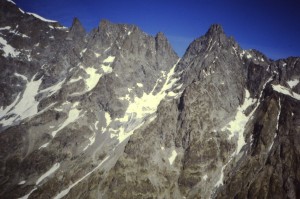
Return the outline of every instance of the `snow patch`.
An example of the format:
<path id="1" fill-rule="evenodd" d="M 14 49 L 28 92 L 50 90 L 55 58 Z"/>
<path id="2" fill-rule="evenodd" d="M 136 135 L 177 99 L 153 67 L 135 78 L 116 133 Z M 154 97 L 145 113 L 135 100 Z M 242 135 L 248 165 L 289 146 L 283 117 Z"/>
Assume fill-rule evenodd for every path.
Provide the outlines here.
<path id="1" fill-rule="evenodd" d="M 21 52 L 18 52 L 15 48 L 8 44 L 6 40 L 1 37 L 0 38 L 0 49 L 4 51 L 4 57 L 9 57 L 9 56 L 13 57 L 17 57 L 20 53 Z M 1 47 L 2 45 L 2 49 Z"/>
<path id="2" fill-rule="evenodd" d="M 112 72 L 112 69 L 109 64 L 108 66 L 102 64 L 101 67 L 104 73 L 107 74 Z"/>
<path id="3" fill-rule="evenodd" d="M 94 53 L 97 58 L 101 56 L 102 55 L 98 53 Z"/>
<path id="4" fill-rule="evenodd" d="M 22 95 L 19 93 L 14 102 L 3 110 L 0 110 L 0 123 L 4 126 L 12 125 L 15 122 L 20 121 L 28 117 L 30 117 L 38 113 L 38 106 L 39 102 L 34 97 L 38 94 L 38 90 L 42 82 L 42 77 L 38 80 L 34 81 L 35 78 L 37 74 L 32 77 L 32 78 L 28 83 L 27 81 L 26 87 Z"/>
<path id="5" fill-rule="evenodd" d="M 39 147 L 39 150 L 43 148 L 45 148 L 51 143 L 49 142 L 48 142 L 44 144 Z"/>
<path id="6" fill-rule="evenodd" d="M 26 183 L 26 181 L 24 179 L 22 182 L 21 180 L 18 184 L 18 185 L 22 185 Z"/>
<path id="7" fill-rule="evenodd" d="M 173 77 L 177 63 L 180 61 L 178 61 L 172 68 L 166 76 L 165 72 L 162 72 L 162 75 L 166 80 L 160 91 L 154 95 L 154 91 L 158 84 L 160 79 L 158 79 L 155 85 L 150 93 L 145 93 L 140 97 L 134 96 L 132 101 L 128 94 L 123 97 L 118 98 L 122 100 L 127 100 L 129 104 L 123 118 L 116 118 L 115 121 L 119 121 L 125 125 L 121 127 L 116 132 L 112 132 L 115 134 L 111 134 L 111 138 L 116 137 L 120 143 L 127 139 L 127 138 L 133 134 L 134 130 L 138 129 L 142 124 L 146 121 L 145 118 L 156 112 L 158 106 L 162 99 L 166 97 L 169 89 L 173 88 L 178 79 Z M 151 117 L 152 121 L 155 117 Z"/>
<path id="8" fill-rule="evenodd" d="M 252 55 L 248 53 L 247 54 L 246 56 L 248 60 L 249 59 L 252 58 Z"/>
<path id="9" fill-rule="evenodd" d="M 81 58 L 85 52 L 86 52 L 87 48 L 83 49 L 80 53 Z"/>
<path id="10" fill-rule="evenodd" d="M 250 98 L 250 94 L 248 90 L 246 88 L 245 92 L 246 94 L 244 103 L 239 107 L 238 108 L 235 118 L 231 121 L 228 125 L 221 129 L 222 131 L 227 130 L 229 130 L 230 134 L 228 138 L 229 140 L 236 134 L 238 137 L 238 141 L 237 145 L 236 153 L 239 153 L 243 145 L 245 145 L 245 142 L 243 134 L 245 129 L 244 130 L 245 126 L 252 114 L 249 114 L 247 117 L 244 112 L 247 108 L 251 106 L 256 102 L 254 99 Z"/>
<path id="11" fill-rule="evenodd" d="M 75 108 L 77 107 L 79 103 L 77 102 L 78 103 L 74 103 L 71 109 L 68 114 L 68 117 L 59 128 L 51 133 L 53 139 L 55 137 L 57 133 L 68 125 L 76 121 L 80 116 L 81 111 Z"/>
<path id="12" fill-rule="evenodd" d="M 4 26 L 6 27 L 1 27 L 0 30 L 10 30 L 12 28 L 9 26 Z"/>
<path id="13" fill-rule="evenodd" d="M 287 84 L 291 87 L 289 88 L 293 88 L 298 85 L 299 81 L 299 79 L 293 79 L 295 80 L 291 80 L 287 81 Z"/>
<path id="14" fill-rule="evenodd" d="M 102 74 L 97 73 L 97 69 L 96 69 L 92 67 L 89 67 L 85 69 L 85 71 L 89 76 L 85 81 L 87 87 L 87 91 L 91 91 L 97 84 L 102 76 Z"/>
<path id="15" fill-rule="evenodd" d="M 143 87 L 143 84 L 139 83 L 137 83 L 137 86 L 141 88 Z"/>
<path id="16" fill-rule="evenodd" d="M 208 175 L 206 174 L 201 178 L 205 181 L 206 181 L 208 177 Z"/>
<path id="17" fill-rule="evenodd" d="M 114 56 L 110 56 L 106 58 L 103 62 L 104 63 L 112 63 L 114 61 L 115 57 Z"/>
<path id="18" fill-rule="evenodd" d="M 177 153 L 175 149 L 172 151 L 171 157 L 170 155 L 169 159 L 168 157 L 170 165 L 172 165 L 177 156 Z"/>
<path id="19" fill-rule="evenodd" d="M 272 85 L 273 90 L 277 91 L 278 92 L 291 97 L 297 100 L 300 100 L 300 95 L 296 93 L 291 91 L 290 89 L 280 85 Z"/>

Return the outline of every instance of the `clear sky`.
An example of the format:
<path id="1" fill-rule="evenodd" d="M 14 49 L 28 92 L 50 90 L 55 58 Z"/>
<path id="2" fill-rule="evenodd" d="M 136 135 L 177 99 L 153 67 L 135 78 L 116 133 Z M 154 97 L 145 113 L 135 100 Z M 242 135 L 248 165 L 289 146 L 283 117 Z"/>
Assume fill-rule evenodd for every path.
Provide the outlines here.
<path id="1" fill-rule="evenodd" d="M 78 17 L 87 31 L 98 26 L 101 19 L 106 19 L 114 23 L 121 23 L 134 24 L 138 26 L 145 32 L 151 35 L 155 35 L 159 31 L 164 32 L 178 55 L 182 56 L 189 44 L 196 38 L 204 34 L 212 23 L 216 23 L 221 24 L 227 35 L 233 36 L 241 46 L 242 48 L 247 49 L 253 48 L 263 52 L 269 57 L 273 59 L 284 58 L 290 56 L 300 56 L 300 0 L 294 0 L 202 0 L 115 0 L 14 0 L 15 3 L 25 11 L 36 13 L 46 18 L 55 20 L 68 27 L 71 25 L 73 17 Z"/>

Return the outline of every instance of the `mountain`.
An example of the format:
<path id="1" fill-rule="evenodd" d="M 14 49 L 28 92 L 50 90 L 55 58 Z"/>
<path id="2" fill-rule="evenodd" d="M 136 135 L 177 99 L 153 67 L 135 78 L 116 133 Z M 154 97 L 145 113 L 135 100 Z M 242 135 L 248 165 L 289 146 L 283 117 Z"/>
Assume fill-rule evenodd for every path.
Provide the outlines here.
<path id="1" fill-rule="evenodd" d="M 300 83 L 300 67 L 299 56 L 273 61 L 257 50 L 243 50 L 233 38 L 227 36 L 220 25 L 212 25 L 205 35 L 194 40 L 180 60 L 162 32 L 152 37 L 133 25 L 115 24 L 103 19 L 98 27 L 87 33 L 76 17 L 70 28 L 64 27 L 57 22 L 45 19 L 35 14 L 22 11 L 12 1 L 0 0 L 0 7 L 0 86 L 0 198 L 104 198 L 300 198 Z"/>

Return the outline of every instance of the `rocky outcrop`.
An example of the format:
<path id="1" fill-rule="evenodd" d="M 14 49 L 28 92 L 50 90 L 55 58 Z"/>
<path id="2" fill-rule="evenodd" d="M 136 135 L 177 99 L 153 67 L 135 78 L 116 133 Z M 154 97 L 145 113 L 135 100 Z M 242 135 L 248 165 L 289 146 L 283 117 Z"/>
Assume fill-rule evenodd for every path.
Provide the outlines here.
<path id="1" fill-rule="evenodd" d="M 299 198 L 299 131 L 300 69 L 299 58 L 294 57 L 273 61 L 257 50 L 243 50 L 232 37 L 228 37 L 220 25 L 212 25 L 204 36 L 198 38 L 191 43 L 183 57 L 179 59 L 162 32 L 152 37 L 133 25 L 115 24 L 103 19 L 97 27 L 87 34 L 77 17 L 73 21 L 71 28 L 62 27 L 59 23 L 23 11 L 10 1 L 0 1 L 0 8 L 0 51 L 1 70 L 0 91 L 0 174 L 1 198 L 208 198 Z"/>

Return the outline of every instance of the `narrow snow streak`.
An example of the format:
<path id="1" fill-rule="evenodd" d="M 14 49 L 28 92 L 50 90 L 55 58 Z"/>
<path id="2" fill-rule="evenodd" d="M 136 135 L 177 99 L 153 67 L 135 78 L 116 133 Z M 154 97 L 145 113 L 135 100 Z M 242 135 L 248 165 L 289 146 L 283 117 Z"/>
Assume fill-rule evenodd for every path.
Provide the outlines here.
<path id="1" fill-rule="evenodd" d="M 49 97 L 53 95 L 55 93 L 60 90 L 62 86 L 65 81 L 65 78 L 64 80 L 58 83 L 47 88 L 40 91 L 40 93 L 44 93 L 47 92 L 48 94 L 47 98 L 48 97 Z"/>
<path id="2" fill-rule="evenodd" d="M 279 103 L 278 101 L 279 109 L 277 117 L 277 121 L 276 130 L 278 130 L 279 126 L 279 122 L 281 111 L 281 99 L 279 96 Z"/>
<path id="3" fill-rule="evenodd" d="M 115 57 L 114 56 L 110 56 L 106 58 L 103 62 L 104 63 L 112 63 L 114 61 Z"/>
<path id="4" fill-rule="evenodd" d="M 18 185 L 22 185 L 26 183 L 26 181 L 24 179 L 22 182 L 21 180 L 18 184 Z"/>
<path id="5" fill-rule="evenodd" d="M 20 74 L 15 72 L 14 74 L 16 77 L 20 77 L 22 79 L 27 82 L 28 80 L 26 76 Z"/>
<path id="6" fill-rule="evenodd" d="M 53 174 L 58 168 L 59 170 L 60 164 L 61 163 L 57 163 L 55 164 L 46 172 L 36 181 L 36 185 L 40 184 L 40 182 L 41 182 L 46 178 Z"/>
<path id="7" fill-rule="evenodd" d="M 71 185 L 66 189 L 65 189 L 62 191 L 57 195 L 52 199 L 60 199 L 67 195 L 71 189 L 81 182 L 82 181 L 89 176 L 101 166 L 109 157 L 108 155 L 105 159 L 100 162 L 100 164 L 91 171 L 81 178 Z"/>
<path id="8" fill-rule="evenodd" d="M 29 196 L 36 190 L 37 190 L 36 186 L 35 188 L 31 190 L 28 194 L 22 197 L 18 198 L 19 199 L 28 199 Z"/>
<path id="9" fill-rule="evenodd" d="M 27 12 L 27 14 L 31 15 L 43 21 L 52 23 L 57 22 L 57 21 L 46 19 L 35 13 Z"/>
<path id="10" fill-rule="evenodd" d="M 36 189 L 37 191 L 38 186 L 43 180 L 51 175 L 60 167 L 60 163 L 57 163 L 55 164 L 46 172 L 37 180 L 35 184 L 37 185 L 26 195 L 18 199 L 27 199 Z M 20 183 L 24 184 L 26 182 L 24 181 L 23 181 L 19 183 L 20 185 Z"/>

